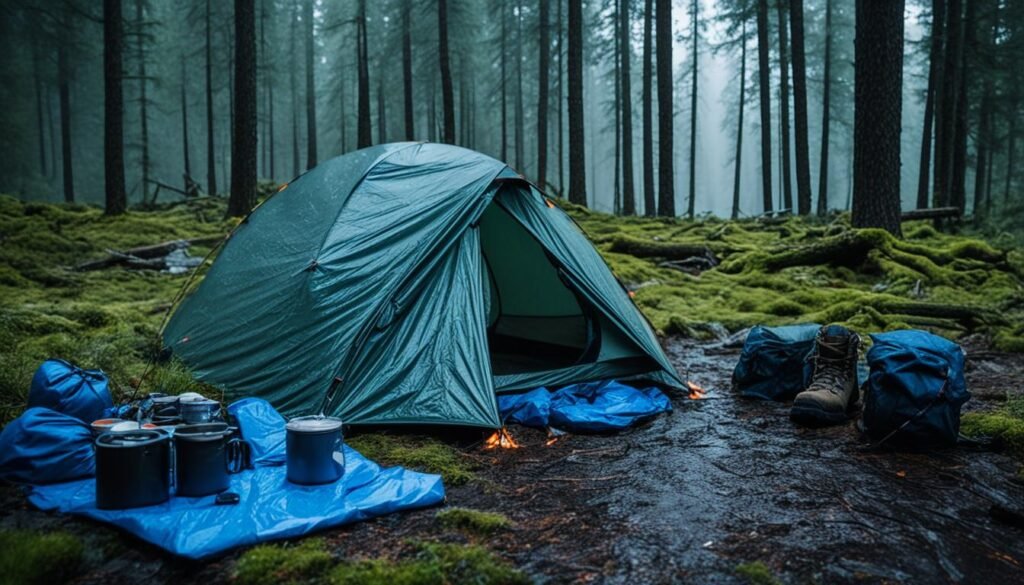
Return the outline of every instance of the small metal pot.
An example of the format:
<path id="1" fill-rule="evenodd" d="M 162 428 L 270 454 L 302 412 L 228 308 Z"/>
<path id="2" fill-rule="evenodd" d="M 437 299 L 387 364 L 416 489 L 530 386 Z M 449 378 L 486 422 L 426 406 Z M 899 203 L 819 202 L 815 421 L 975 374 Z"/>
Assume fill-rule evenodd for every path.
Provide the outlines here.
<path id="1" fill-rule="evenodd" d="M 220 404 L 216 401 L 200 397 L 196 399 L 184 400 L 179 400 L 178 409 L 182 420 L 187 424 L 198 424 L 210 422 L 213 419 L 220 408 Z"/>
<path id="2" fill-rule="evenodd" d="M 188 497 L 204 496 L 225 491 L 229 486 L 229 467 L 227 445 L 233 430 L 224 423 L 206 423 L 208 424 L 185 425 L 177 428 L 174 433 L 174 442 L 176 481 L 176 495 Z"/>
<path id="3" fill-rule="evenodd" d="M 159 504 L 169 499 L 170 479 L 170 436 L 166 433 L 149 429 L 119 433 L 108 432 L 101 435 L 95 440 L 96 458 L 96 504 L 99 509 L 125 509 Z"/>
<path id="4" fill-rule="evenodd" d="M 306 416 L 292 419 L 286 424 L 287 479 L 294 484 L 312 485 L 332 483 L 341 478 L 344 472 L 344 456 L 342 448 L 342 421 L 336 418 L 319 416 Z"/>
<path id="5" fill-rule="evenodd" d="M 123 419 L 117 418 L 104 418 L 92 422 L 90 426 L 92 431 L 93 437 L 97 437 L 103 433 L 111 430 L 111 428 L 120 423 L 127 422 Z"/>

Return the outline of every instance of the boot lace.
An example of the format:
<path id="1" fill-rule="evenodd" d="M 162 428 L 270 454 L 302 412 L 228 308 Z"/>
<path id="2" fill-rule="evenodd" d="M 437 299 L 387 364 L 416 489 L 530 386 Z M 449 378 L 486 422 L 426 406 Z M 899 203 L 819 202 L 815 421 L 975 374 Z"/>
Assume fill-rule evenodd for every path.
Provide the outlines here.
<path id="1" fill-rule="evenodd" d="M 848 360 L 844 358 L 831 358 L 822 356 L 820 350 L 814 357 L 814 373 L 808 389 L 813 390 L 827 390 L 834 394 L 841 394 L 847 379 L 846 367 L 848 366 Z M 831 344 L 821 339 L 818 343 L 836 353 L 846 353 L 846 348 L 836 344 Z"/>

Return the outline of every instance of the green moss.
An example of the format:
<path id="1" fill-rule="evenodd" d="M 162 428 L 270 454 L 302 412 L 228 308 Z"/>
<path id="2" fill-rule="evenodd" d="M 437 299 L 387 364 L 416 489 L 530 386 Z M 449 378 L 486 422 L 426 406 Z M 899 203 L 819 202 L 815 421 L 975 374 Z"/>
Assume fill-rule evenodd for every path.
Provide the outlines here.
<path id="1" fill-rule="evenodd" d="M 991 412 L 975 412 L 964 414 L 961 420 L 961 432 L 965 435 L 971 437 L 987 437 L 996 438 L 1004 441 L 1009 452 L 1024 460 L 1024 396 L 1008 397 L 1007 403 L 999 409 Z"/>
<path id="2" fill-rule="evenodd" d="M 58 583 L 70 579 L 81 564 L 84 548 L 79 539 L 65 532 L 42 533 L 24 530 L 0 530 L 0 584 L 23 585 Z"/>
<path id="3" fill-rule="evenodd" d="M 235 564 L 234 580 L 241 585 L 268 585 L 300 583 L 310 582 L 321 577 L 333 564 L 332 556 L 326 551 L 323 539 L 311 538 L 294 545 L 262 545 L 251 549 L 243 554 Z"/>
<path id="4" fill-rule="evenodd" d="M 763 562 L 757 561 L 748 563 L 742 563 L 735 568 L 735 573 L 752 585 L 781 585 L 781 582 Z"/>
<path id="5" fill-rule="evenodd" d="M 476 478 L 471 461 L 453 447 L 433 438 L 418 436 L 402 436 L 377 433 L 369 433 L 355 436 L 347 440 L 350 446 L 372 460 L 441 475 L 446 483 L 452 485 L 464 484 Z"/>
<path id="6" fill-rule="evenodd" d="M 439 511 L 436 516 L 441 525 L 447 528 L 455 528 L 476 535 L 489 535 L 508 528 L 513 524 L 504 514 L 489 512 L 485 512 L 464 508 L 453 507 Z"/>
<path id="7" fill-rule="evenodd" d="M 416 561 L 407 561 L 395 563 L 379 560 L 369 560 L 352 563 L 342 563 L 330 571 L 327 581 L 333 585 L 442 585 L 446 583 L 444 575 L 439 565 L 435 563 Z"/>
<path id="8" fill-rule="evenodd" d="M 417 558 L 422 562 L 436 564 L 444 575 L 447 583 L 459 584 L 464 583 L 473 583 L 481 585 L 514 585 L 527 584 L 531 582 L 524 574 L 516 570 L 482 546 L 453 544 L 433 542 L 424 542 L 419 544 L 420 553 Z"/>

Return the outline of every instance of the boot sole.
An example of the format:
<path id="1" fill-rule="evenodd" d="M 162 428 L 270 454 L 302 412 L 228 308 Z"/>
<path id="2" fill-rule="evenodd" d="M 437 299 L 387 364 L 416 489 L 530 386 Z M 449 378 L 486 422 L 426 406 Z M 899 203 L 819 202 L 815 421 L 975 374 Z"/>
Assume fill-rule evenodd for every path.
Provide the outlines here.
<path id="1" fill-rule="evenodd" d="M 846 412 L 840 412 L 828 411 L 816 405 L 795 405 L 791 408 L 790 417 L 792 421 L 802 425 L 815 427 L 836 425 L 844 423 L 850 418 Z"/>

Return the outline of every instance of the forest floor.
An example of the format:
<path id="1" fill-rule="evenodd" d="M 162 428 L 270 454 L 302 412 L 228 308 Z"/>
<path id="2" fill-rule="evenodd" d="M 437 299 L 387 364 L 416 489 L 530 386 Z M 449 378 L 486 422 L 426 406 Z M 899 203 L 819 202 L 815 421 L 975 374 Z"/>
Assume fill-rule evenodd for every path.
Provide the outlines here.
<path id="1" fill-rule="evenodd" d="M 601 250 L 661 334 L 671 360 L 682 375 L 709 389 L 703 401 L 673 396 L 674 412 L 615 436 L 563 436 L 550 445 L 544 432 L 512 427 L 519 449 L 484 450 L 478 437 L 429 437 L 373 433 L 352 437 L 353 446 L 378 461 L 444 474 L 448 495 L 446 507 L 392 515 L 297 541 L 230 553 L 207 563 L 184 562 L 100 524 L 33 510 L 14 486 L 0 488 L 0 574 L 51 582 L 69 578 L 79 583 L 278 582 L 609 582 L 794 583 L 817 582 L 1024 582 L 1024 476 L 1024 387 L 1024 259 L 1011 236 L 986 240 L 940 234 L 926 224 L 905 224 L 907 239 L 849 229 L 842 216 L 826 224 L 791 219 L 737 222 L 624 219 L 572 209 L 573 215 Z M 50 355 L 105 369 L 122 392 L 138 377 L 153 350 L 159 322 L 184 278 L 152 271 L 117 268 L 79 273 L 67 268 L 104 255 L 107 248 L 123 249 L 172 239 L 222 235 L 232 226 L 221 219 L 222 202 L 207 200 L 108 220 L 92 208 L 28 204 L 0 196 L 0 420 L 7 421 L 21 411 L 33 368 Z M 737 334 L 752 324 L 843 321 L 864 333 L 907 326 L 924 327 L 960 340 L 968 352 L 968 384 L 975 398 L 966 406 L 965 432 L 1001 437 L 1004 453 L 958 449 L 929 455 L 865 450 L 854 424 L 807 431 L 789 423 L 787 405 L 740 400 L 728 386 L 738 353 Z M 172 392 L 195 386 L 187 371 L 174 363 L 158 366 L 154 382 Z M 721 264 L 688 263 L 695 250 Z"/>

